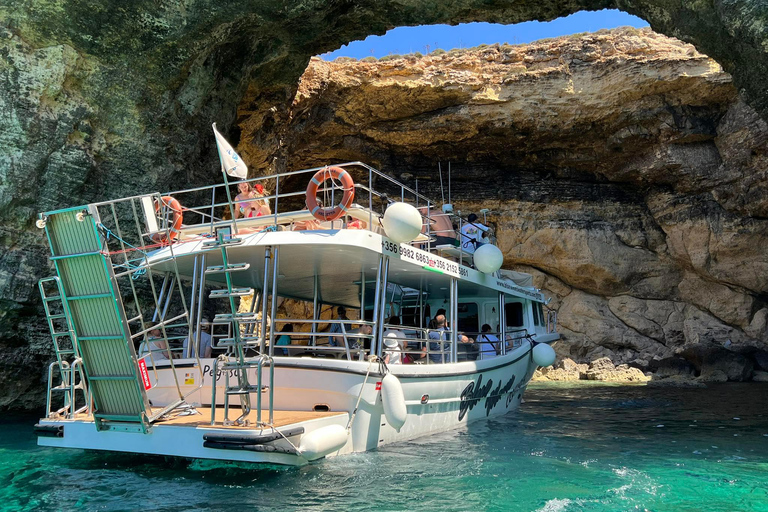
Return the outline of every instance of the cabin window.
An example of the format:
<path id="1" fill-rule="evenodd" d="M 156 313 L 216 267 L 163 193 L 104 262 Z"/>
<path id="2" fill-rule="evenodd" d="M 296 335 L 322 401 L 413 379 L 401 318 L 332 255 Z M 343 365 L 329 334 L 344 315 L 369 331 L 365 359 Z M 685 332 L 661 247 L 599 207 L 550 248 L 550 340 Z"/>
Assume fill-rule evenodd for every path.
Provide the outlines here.
<path id="1" fill-rule="evenodd" d="M 478 305 L 473 302 L 468 303 L 458 303 L 458 314 L 457 325 L 458 331 L 464 332 L 472 334 L 479 333 L 479 312 Z"/>
<path id="2" fill-rule="evenodd" d="M 534 324 L 538 326 L 544 326 L 545 322 L 543 311 L 542 304 L 534 301 L 533 306 Z"/>
<path id="3" fill-rule="evenodd" d="M 523 327 L 524 323 L 523 308 L 523 303 L 519 302 L 513 302 L 505 304 L 505 310 L 506 322 L 508 327 Z"/>

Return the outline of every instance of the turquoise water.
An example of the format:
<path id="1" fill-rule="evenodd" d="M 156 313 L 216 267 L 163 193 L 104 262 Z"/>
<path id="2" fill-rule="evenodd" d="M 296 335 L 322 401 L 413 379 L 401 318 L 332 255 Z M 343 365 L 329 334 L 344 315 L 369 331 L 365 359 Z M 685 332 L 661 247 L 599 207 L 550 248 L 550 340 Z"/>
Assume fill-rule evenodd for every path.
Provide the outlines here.
<path id="1" fill-rule="evenodd" d="M 453 431 L 367 453 L 330 459 L 300 468 L 254 468 L 209 462 L 192 462 L 140 456 L 37 448 L 31 430 L 35 417 L 5 417 L 0 429 L 0 509 L 5 510 L 296 510 L 369 510 L 614 511 L 637 510 L 668 511 L 768 511 L 768 384 L 722 385 L 703 390 L 654 389 L 641 386 L 539 385 L 529 388 L 520 412 L 473 424 L 467 429 Z"/>

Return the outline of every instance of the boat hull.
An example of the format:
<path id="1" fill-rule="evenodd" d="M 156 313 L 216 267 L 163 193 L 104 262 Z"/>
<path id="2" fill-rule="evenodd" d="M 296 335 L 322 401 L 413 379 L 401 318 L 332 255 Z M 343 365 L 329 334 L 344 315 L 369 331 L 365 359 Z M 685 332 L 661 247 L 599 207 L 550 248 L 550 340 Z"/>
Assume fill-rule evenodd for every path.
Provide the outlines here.
<path id="1" fill-rule="evenodd" d="M 518 408 L 523 392 L 535 369 L 530 354 L 530 345 L 526 343 L 509 354 L 484 361 L 437 365 L 391 365 L 388 370 L 397 377 L 402 388 L 407 414 L 404 424 L 399 430 L 390 425 L 385 414 L 381 389 L 384 367 L 376 363 L 299 358 L 275 358 L 274 410 L 279 411 L 327 411 L 327 416 L 286 425 L 282 429 L 303 428 L 303 434 L 269 443 L 281 449 L 300 448 L 302 437 L 315 430 L 332 425 L 339 425 L 349 430 L 346 444 L 327 455 L 332 456 L 375 449 L 382 446 L 456 428 L 484 418 L 503 414 Z M 200 390 L 189 397 L 187 402 L 205 410 L 196 426 L 156 423 L 147 434 L 97 430 L 92 420 L 43 420 L 44 424 L 64 425 L 64 437 L 39 437 L 39 445 L 117 451 L 197 458 L 299 465 L 309 462 L 300 454 L 266 453 L 205 447 L 203 436 L 214 432 L 232 432 L 231 428 L 210 425 L 210 393 L 213 376 L 209 373 Z M 148 393 L 154 406 L 161 406 L 177 397 L 171 392 L 172 370 L 157 368 L 155 387 Z M 200 386 L 200 371 L 196 368 L 183 368 L 184 362 L 179 360 L 186 387 Z M 223 394 L 224 376 L 220 374 L 217 380 L 218 404 Z M 258 434 L 263 429 L 238 429 L 237 433 Z M 229 414 L 230 420 L 238 417 L 241 411 L 233 407 Z M 212 364 L 213 360 L 203 360 L 203 370 Z M 264 391 L 262 408 L 266 407 L 267 395 Z M 237 397 L 232 397 L 232 404 L 239 404 Z M 253 394 L 252 403 L 255 408 L 257 397 Z M 267 419 L 267 411 L 263 410 L 263 420 Z"/>

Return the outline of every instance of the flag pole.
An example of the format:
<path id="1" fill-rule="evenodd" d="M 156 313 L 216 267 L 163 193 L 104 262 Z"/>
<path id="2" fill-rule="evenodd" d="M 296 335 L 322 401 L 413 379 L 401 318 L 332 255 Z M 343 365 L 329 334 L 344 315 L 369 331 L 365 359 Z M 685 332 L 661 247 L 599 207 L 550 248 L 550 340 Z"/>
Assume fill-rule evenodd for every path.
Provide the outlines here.
<path id="1" fill-rule="evenodd" d="M 237 223 L 234 204 L 233 205 L 232 200 L 231 193 L 229 188 L 228 175 L 225 169 L 224 163 L 221 155 L 221 151 L 218 140 L 216 140 L 217 152 L 220 158 L 221 170 L 224 180 L 225 189 L 228 201 L 231 217 L 233 228 L 233 234 L 238 235 Z M 215 132 L 216 128 L 216 123 L 213 123 L 212 126 Z"/>

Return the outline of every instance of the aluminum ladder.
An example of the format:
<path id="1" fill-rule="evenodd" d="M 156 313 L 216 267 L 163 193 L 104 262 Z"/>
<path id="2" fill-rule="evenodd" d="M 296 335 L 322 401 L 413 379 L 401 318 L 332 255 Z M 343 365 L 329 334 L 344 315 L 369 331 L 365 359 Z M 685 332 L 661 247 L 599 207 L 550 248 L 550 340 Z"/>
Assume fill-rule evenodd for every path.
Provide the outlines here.
<path id="1" fill-rule="evenodd" d="M 38 283 L 47 322 L 55 351 L 56 360 L 49 365 L 46 399 L 46 417 L 71 419 L 88 408 L 89 397 L 82 367 L 82 360 L 77 350 L 77 345 L 74 340 L 74 335 L 66 301 L 59 277 L 42 278 Z M 63 406 L 52 411 L 52 397 L 53 391 L 63 393 Z M 78 390 L 82 392 L 84 404 L 78 409 L 76 402 L 76 394 Z M 58 386 L 54 386 L 54 372 L 57 368 L 61 381 Z M 51 283 L 56 286 L 50 291 Z M 56 313 L 52 312 L 52 308 L 56 309 Z"/>
<path id="2" fill-rule="evenodd" d="M 252 412 L 250 393 L 257 393 L 257 423 L 261 425 L 261 394 L 264 389 L 262 385 L 262 367 L 270 366 L 270 377 L 268 387 L 270 394 L 270 424 L 272 420 L 272 398 L 273 366 L 271 357 L 261 354 L 255 358 L 246 358 L 246 349 L 264 345 L 265 322 L 263 317 L 260 335 L 254 335 L 251 329 L 241 329 L 241 323 L 246 327 L 256 322 L 257 316 L 253 309 L 249 312 L 239 313 L 235 298 L 255 294 L 251 287 L 234 287 L 231 273 L 249 270 L 249 263 L 229 263 L 228 248 L 243 243 L 241 239 L 219 230 L 216 240 L 205 242 L 204 246 L 212 249 L 217 248 L 221 251 L 222 265 L 208 266 L 205 270 L 206 275 L 223 274 L 227 288 L 212 290 L 208 297 L 212 299 L 229 299 L 230 313 L 215 314 L 214 323 L 229 322 L 231 326 L 232 337 L 223 339 L 216 344 L 217 349 L 227 347 L 232 357 L 222 356 L 214 361 L 213 375 L 218 375 L 218 371 L 222 370 L 225 376 L 224 403 L 224 425 L 249 425 L 248 415 Z M 240 400 L 241 414 L 236 420 L 229 420 L 230 396 L 238 396 Z M 215 381 L 212 386 L 211 409 L 211 425 L 215 424 L 216 398 L 216 386 Z M 247 374 L 250 368 L 256 368 L 256 385 L 251 384 Z M 238 380 L 235 385 L 230 385 L 229 374 L 233 369 Z"/>

